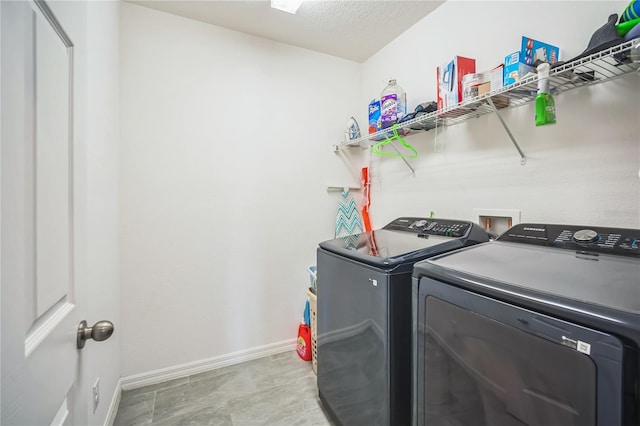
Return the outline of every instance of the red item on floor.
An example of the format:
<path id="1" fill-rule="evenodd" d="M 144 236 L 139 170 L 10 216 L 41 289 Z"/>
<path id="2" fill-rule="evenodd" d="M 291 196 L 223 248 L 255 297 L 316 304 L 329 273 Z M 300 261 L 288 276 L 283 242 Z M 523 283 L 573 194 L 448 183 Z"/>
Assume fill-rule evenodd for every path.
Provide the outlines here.
<path id="1" fill-rule="evenodd" d="M 305 361 L 310 361 L 312 358 L 312 352 L 311 331 L 309 326 L 305 324 L 300 324 L 298 333 L 297 348 L 298 355 Z"/>

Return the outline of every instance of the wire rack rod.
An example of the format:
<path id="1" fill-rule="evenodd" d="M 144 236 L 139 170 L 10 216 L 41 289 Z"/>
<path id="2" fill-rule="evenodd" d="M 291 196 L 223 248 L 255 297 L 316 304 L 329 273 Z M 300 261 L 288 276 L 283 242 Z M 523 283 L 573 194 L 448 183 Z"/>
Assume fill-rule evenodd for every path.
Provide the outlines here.
<path id="1" fill-rule="evenodd" d="M 527 104 L 535 99 L 537 88 L 537 75 L 531 75 L 515 83 L 453 106 L 412 119 L 399 124 L 399 134 L 403 136 L 424 131 L 419 129 L 429 129 L 442 126 L 454 125 L 496 111 L 487 103 L 491 98 L 497 109 L 511 109 Z M 582 58 L 556 66 L 551 69 L 549 78 L 552 95 L 556 95 L 576 88 L 594 85 L 615 79 L 634 72 L 640 72 L 640 63 L 626 62 L 622 56 L 629 51 L 635 39 Z M 381 140 L 391 135 L 390 130 L 383 130 L 364 137 L 340 144 L 339 147 L 353 147 L 372 146 L 372 141 Z"/>

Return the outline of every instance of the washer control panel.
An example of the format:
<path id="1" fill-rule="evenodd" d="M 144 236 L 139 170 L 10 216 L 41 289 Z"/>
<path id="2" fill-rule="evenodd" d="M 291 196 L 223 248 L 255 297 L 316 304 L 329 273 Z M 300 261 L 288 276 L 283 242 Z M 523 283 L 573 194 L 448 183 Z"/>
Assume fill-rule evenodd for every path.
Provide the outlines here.
<path id="1" fill-rule="evenodd" d="M 472 225 L 471 222 L 451 220 L 447 219 L 424 218 L 406 217 L 400 217 L 387 225 L 382 229 L 410 232 L 425 236 L 434 235 L 456 237 L 462 237 L 466 235 Z"/>
<path id="2" fill-rule="evenodd" d="M 520 224 L 513 227 L 500 236 L 498 240 L 547 246 L 580 251 L 587 251 L 640 257 L 640 230 L 636 229 L 564 225 L 530 224 Z"/>

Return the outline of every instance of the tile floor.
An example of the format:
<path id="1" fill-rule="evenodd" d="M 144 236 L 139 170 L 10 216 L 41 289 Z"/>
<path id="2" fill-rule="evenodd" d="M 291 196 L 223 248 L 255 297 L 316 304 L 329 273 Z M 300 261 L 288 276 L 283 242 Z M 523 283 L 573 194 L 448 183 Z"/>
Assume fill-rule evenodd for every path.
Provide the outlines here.
<path id="1" fill-rule="evenodd" d="M 312 370 L 311 363 L 302 361 L 293 350 L 287 352 L 158 384 L 123 392 L 114 425 L 119 426 L 159 425 L 229 425 L 238 426 L 269 425 L 295 426 L 314 425 L 332 425 L 320 404 L 317 394 L 316 377 Z"/>

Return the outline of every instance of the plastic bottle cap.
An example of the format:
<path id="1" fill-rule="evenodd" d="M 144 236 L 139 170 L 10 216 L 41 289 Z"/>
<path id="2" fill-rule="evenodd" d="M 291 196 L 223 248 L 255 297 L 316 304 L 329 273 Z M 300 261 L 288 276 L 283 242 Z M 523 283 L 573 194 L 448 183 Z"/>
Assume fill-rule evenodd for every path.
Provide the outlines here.
<path id="1" fill-rule="evenodd" d="M 539 75 L 539 79 L 549 77 L 550 64 L 549 66 L 549 64 L 545 62 L 537 66 L 537 70 Z"/>
<path id="2" fill-rule="evenodd" d="M 538 93 L 542 93 L 549 94 L 549 71 L 550 67 L 548 63 L 543 63 L 537 66 L 538 76 Z"/>

